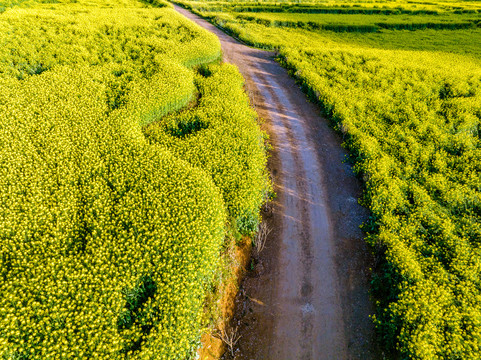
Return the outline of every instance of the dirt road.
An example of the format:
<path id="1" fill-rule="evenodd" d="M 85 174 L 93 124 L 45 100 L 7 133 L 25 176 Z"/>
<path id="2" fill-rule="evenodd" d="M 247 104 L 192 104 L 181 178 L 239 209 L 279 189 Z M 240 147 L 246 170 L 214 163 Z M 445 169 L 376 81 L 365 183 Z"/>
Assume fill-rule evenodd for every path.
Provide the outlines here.
<path id="1" fill-rule="evenodd" d="M 350 167 L 342 162 L 346 153 L 341 147 L 339 138 L 320 116 L 318 108 L 307 101 L 305 96 L 283 68 L 272 60 L 272 53 L 248 47 L 241 44 L 212 25 L 182 8 L 176 7 L 177 11 L 217 35 L 221 42 L 225 61 L 237 65 L 246 80 L 246 87 L 253 105 L 266 124 L 274 149 L 270 165 L 278 196 L 271 210 L 264 215 L 272 231 L 265 250 L 255 260 L 253 267 L 244 282 L 237 300 L 237 309 L 234 325 L 239 327 L 242 337 L 238 344 L 235 359 L 271 360 L 376 359 L 377 355 L 372 324 L 369 318 L 372 308 L 368 294 L 368 272 L 370 258 L 359 227 L 368 213 L 356 203 L 360 193 L 360 186 Z"/>

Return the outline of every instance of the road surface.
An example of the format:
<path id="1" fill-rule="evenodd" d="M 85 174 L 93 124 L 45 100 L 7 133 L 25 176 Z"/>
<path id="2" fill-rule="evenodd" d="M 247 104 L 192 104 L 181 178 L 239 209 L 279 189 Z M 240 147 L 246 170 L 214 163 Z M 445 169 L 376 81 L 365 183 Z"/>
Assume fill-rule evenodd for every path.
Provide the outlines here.
<path id="1" fill-rule="evenodd" d="M 343 163 L 346 153 L 342 148 L 340 139 L 320 116 L 318 108 L 309 102 L 294 81 L 273 59 L 273 53 L 245 46 L 206 21 L 176 5 L 177 11 L 218 36 L 221 42 L 224 62 L 235 63 L 246 80 L 246 87 L 253 105 L 261 117 L 266 120 L 266 128 L 271 138 L 273 154 L 269 164 L 278 197 L 264 217 L 272 230 L 265 251 L 255 258 L 254 270 L 245 279 L 238 297 L 234 326 L 238 326 L 242 336 L 235 353 L 235 359 L 259 360 L 377 359 L 373 325 L 369 317 L 373 310 L 368 296 L 370 256 L 358 227 L 369 214 L 357 202 L 361 188 L 350 167 Z"/>

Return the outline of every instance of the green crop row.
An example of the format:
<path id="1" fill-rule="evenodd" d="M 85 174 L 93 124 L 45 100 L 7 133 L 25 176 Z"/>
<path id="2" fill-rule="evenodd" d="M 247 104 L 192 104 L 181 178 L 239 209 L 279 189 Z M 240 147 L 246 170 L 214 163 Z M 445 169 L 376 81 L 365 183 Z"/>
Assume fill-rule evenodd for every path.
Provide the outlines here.
<path id="1" fill-rule="evenodd" d="M 260 132 L 255 121 L 256 115 L 253 110 L 247 111 L 249 102 L 247 95 L 242 91 L 243 79 L 234 66 L 224 64 L 222 72 L 213 72 L 211 67 L 206 67 L 203 71 L 207 76 L 198 75 L 196 79 L 200 97 L 198 105 L 194 108 L 168 117 L 146 129 L 147 139 L 170 150 L 173 154 L 197 167 L 204 169 L 212 178 L 223 194 L 228 210 L 242 233 L 251 234 L 258 228 L 258 209 L 268 191 L 265 170 L 265 134 Z"/>
<path id="2" fill-rule="evenodd" d="M 475 28 L 479 26 L 478 21 L 462 22 L 438 22 L 416 23 L 386 23 L 364 24 L 360 25 L 356 24 L 327 24 L 311 21 L 306 22 L 302 21 L 274 20 L 263 18 L 258 18 L 250 16 L 241 15 L 237 15 L 236 18 L 242 21 L 254 22 L 265 26 L 280 27 L 300 28 L 312 31 L 316 31 L 353 32 L 367 33 L 368 32 L 378 32 L 383 29 L 400 30 L 409 30 L 444 29 L 453 30 Z"/>
<path id="3" fill-rule="evenodd" d="M 416 30 L 435 29 L 440 30 L 444 29 L 449 30 L 454 30 L 474 28 L 479 27 L 481 23 L 481 19 L 464 19 L 457 16 L 454 19 L 450 18 L 445 18 L 419 17 L 420 20 L 411 17 L 400 19 L 396 23 L 396 18 L 391 22 L 387 22 L 387 17 L 380 17 L 376 19 L 366 18 L 365 16 L 359 17 L 354 17 L 350 16 L 344 17 L 339 16 L 335 17 L 331 17 L 325 19 L 312 16 L 306 16 L 305 19 L 301 16 L 291 16 L 284 18 L 267 14 L 262 14 L 259 16 L 250 16 L 241 14 L 235 16 L 236 19 L 266 26 L 275 27 L 301 28 L 311 31 L 357 32 L 363 33 L 370 32 L 379 32 L 384 29 L 395 30 Z"/>
<path id="4" fill-rule="evenodd" d="M 332 125 L 343 137 L 356 173 L 366 183 L 362 203 L 371 210 L 371 219 L 363 225 L 377 258 L 371 290 L 379 309 L 374 319 L 380 338 L 388 349 L 400 353 L 394 358 L 427 360 L 436 359 L 479 359 L 481 343 L 481 251 L 481 74 L 479 30 L 419 30 L 414 33 L 386 30 L 379 34 L 340 34 L 319 30 L 267 26 L 257 21 L 258 16 L 238 18 L 239 14 L 234 12 L 207 12 L 207 16 L 215 23 L 250 44 L 278 50 L 280 62 L 287 67 L 313 101 L 317 102 Z M 433 7 L 449 6 L 447 2 L 433 2 Z M 394 48 L 412 48 L 420 51 L 401 51 Z M 301 14 L 298 21 L 306 21 L 307 15 Z M 289 14 L 289 21 L 295 21 L 295 15 Z M 232 7 L 242 4 L 232 0 Z M 189 0 L 184 6 L 194 6 Z"/>
<path id="5" fill-rule="evenodd" d="M 1 247 L 0 354 L 4 359 L 78 359 L 85 358 L 108 359 L 123 357 L 169 359 L 184 358 L 195 348 L 205 286 L 214 271 L 224 232 L 225 212 L 221 195 L 209 176 L 160 148 L 148 145 L 143 137 L 137 120 L 127 111 L 114 111 L 109 116 L 104 87 L 96 82 L 95 74 L 81 68 L 58 68 L 58 72 L 44 74 L 24 80 L 1 81 L 0 91 L 2 126 L 0 134 L 3 144 L 1 151 L 0 220 Z"/>
<path id="6" fill-rule="evenodd" d="M 208 12 L 217 11 L 243 12 L 264 13 L 287 13 L 310 14 L 354 14 L 377 15 L 397 15 L 402 14 L 419 15 L 423 14 L 436 15 L 440 12 L 433 10 L 417 10 L 395 9 L 355 8 L 342 8 L 322 7 L 295 5 L 261 5 L 253 4 L 251 5 L 233 5 L 213 6 L 197 5 L 197 10 Z M 476 9 L 469 12 L 472 13 L 477 13 Z"/>
<path id="7" fill-rule="evenodd" d="M 157 71 L 158 64 L 167 62 L 169 67 L 173 58 L 175 63 L 188 67 L 217 60 L 220 56 L 220 49 L 218 41 L 213 35 L 204 33 L 199 27 L 192 25 L 185 19 L 175 14 L 174 10 L 169 8 L 95 8 L 83 7 L 79 4 L 67 5 L 57 4 L 53 8 L 14 8 L 4 13 L 0 18 L 0 73 L 15 76 L 20 79 L 27 75 L 37 75 L 55 65 L 76 65 L 97 66 L 105 64 L 115 64 L 128 68 L 117 72 L 136 72 L 135 76 L 147 78 Z"/>
<path id="8" fill-rule="evenodd" d="M 446 13 L 467 14 L 476 14 L 481 11 L 481 7 L 477 1 L 453 1 L 449 0 L 445 1 L 441 0 L 435 1 L 415 1 L 403 0 L 371 1 L 333 0 L 329 1 L 323 0 L 308 0 L 294 1 L 290 0 L 278 1 L 267 0 L 249 1 L 227 0 L 223 1 L 211 0 L 181 0 L 200 11 L 209 12 L 255 12 L 286 13 L 309 14 L 354 14 L 377 15 L 438 15 Z"/>
<path id="9" fill-rule="evenodd" d="M 133 1 L 119 3 L 100 0 L 96 3 L 30 4 L 9 9 L 0 16 L 0 235 L 0 359 L 194 359 L 201 333 L 205 293 L 216 273 L 228 221 L 241 233 L 251 233 L 257 226 L 259 208 L 268 190 L 264 138 L 243 89 L 242 77 L 233 67 L 225 65 L 202 67 L 203 77 L 192 68 L 219 59 L 221 46 L 215 37 L 178 15 L 169 7 L 155 8 Z M 149 124 L 154 129 L 167 126 L 176 141 L 148 140 L 142 127 Z M 175 113 L 189 103 L 194 107 L 183 112 Z M 189 113 L 200 120 L 189 121 Z"/>

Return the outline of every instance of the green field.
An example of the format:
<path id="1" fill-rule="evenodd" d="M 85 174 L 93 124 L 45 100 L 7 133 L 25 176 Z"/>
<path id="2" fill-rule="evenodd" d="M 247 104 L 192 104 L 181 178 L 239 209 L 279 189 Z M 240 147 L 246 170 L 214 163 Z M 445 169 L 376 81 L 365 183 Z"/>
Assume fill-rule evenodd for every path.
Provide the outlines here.
<path id="1" fill-rule="evenodd" d="M 220 254 L 227 238 L 254 234 L 259 222 L 259 208 L 270 192 L 266 166 L 265 138 L 243 88 L 243 79 L 233 66 L 218 63 L 221 57 L 219 39 L 178 15 L 166 1 L 88 0 L 0 1 L 0 270 L 0 359 L 194 359 L 204 323 L 204 298 L 214 279 L 220 276 Z M 374 321 L 388 357 L 407 359 L 480 359 L 481 335 L 481 1 L 400 1 L 198 1 L 176 0 L 248 44 L 276 51 L 278 61 L 286 67 L 344 140 L 353 169 L 365 185 L 361 203 L 371 210 L 371 217 L 363 226 L 376 258 L 371 290 L 378 309 Z"/>
<path id="2" fill-rule="evenodd" d="M 371 210 L 371 218 L 364 226 L 366 237 L 377 257 L 371 291 L 378 308 L 374 321 L 385 348 L 403 359 L 479 359 L 481 343 L 481 101 L 481 3 L 474 1 L 362 1 L 259 2 L 236 1 L 179 1 L 182 5 L 205 17 L 248 44 L 277 51 L 278 59 L 294 76 L 311 99 L 318 104 L 335 129 L 341 134 L 356 172 L 365 185 L 361 203 Z"/>
<path id="3" fill-rule="evenodd" d="M 221 270 L 219 260 L 226 236 L 251 235 L 258 227 L 259 209 L 270 189 L 266 173 L 265 135 L 261 130 L 243 88 L 243 79 L 233 66 L 219 64 L 220 44 L 216 37 L 178 15 L 169 4 L 157 0 L 151 5 L 132 0 L 120 1 L 101 0 L 89 2 L 1 3 L 6 10 L 0 14 L 0 257 L 0 359 L 183 359 L 195 357 L 203 327 L 204 297 Z"/>

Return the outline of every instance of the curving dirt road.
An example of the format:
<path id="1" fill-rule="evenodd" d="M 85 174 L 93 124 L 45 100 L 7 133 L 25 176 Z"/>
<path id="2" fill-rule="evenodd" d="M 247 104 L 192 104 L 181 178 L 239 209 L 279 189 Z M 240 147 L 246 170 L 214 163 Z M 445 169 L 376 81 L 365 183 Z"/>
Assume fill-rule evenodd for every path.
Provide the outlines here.
<path id="1" fill-rule="evenodd" d="M 254 259 L 253 268 L 244 281 L 237 299 L 234 326 L 238 326 L 242 337 L 237 346 L 235 359 L 271 360 L 376 359 L 379 355 L 374 339 L 374 330 L 369 317 L 373 310 L 368 296 L 370 257 L 358 227 L 369 213 L 356 203 L 360 193 L 360 186 L 350 167 L 342 162 L 346 153 L 341 147 L 339 138 L 319 115 L 319 110 L 311 104 L 285 70 L 272 60 L 272 53 L 248 47 L 241 44 L 209 23 L 184 9 L 176 6 L 176 10 L 218 36 L 221 42 L 225 61 L 237 65 L 246 80 L 246 88 L 259 115 L 266 120 L 266 129 L 270 135 L 274 150 L 269 163 L 278 196 L 272 208 L 263 215 L 272 230 L 265 251 Z"/>

